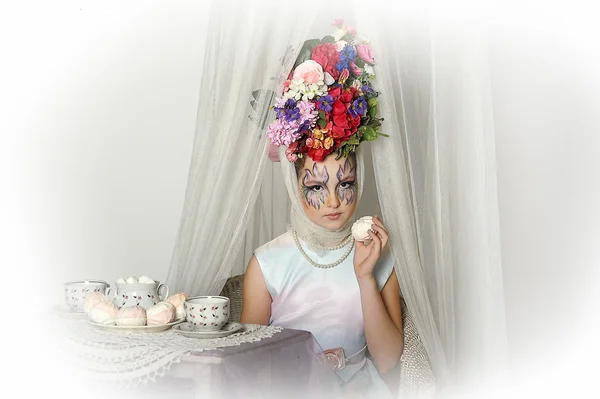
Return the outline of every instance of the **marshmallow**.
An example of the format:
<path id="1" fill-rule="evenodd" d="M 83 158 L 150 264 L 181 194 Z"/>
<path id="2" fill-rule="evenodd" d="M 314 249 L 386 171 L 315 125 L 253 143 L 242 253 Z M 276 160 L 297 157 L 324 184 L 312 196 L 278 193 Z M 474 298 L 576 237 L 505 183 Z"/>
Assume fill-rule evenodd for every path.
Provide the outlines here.
<path id="1" fill-rule="evenodd" d="M 156 282 L 154 281 L 148 277 L 144 275 L 144 276 L 139 277 L 138 281 L 139 283 L 148 284 L 152 284 Z"/>
<path id="2" fill-rule="evenodd" d="M 134 284 L 138 283 L 138 281 L 137 277 L 133 276 L 130 277 L 126 279 L 126 283 L 130 284 Z"/>
<path id="3" fill-rule="evenodd" d="M 99 292 L 93 292 L 85 297 L 84 302 L 84 312 L 87 314 L 92 307 L 101 302 L 110 302 L 110 300 L 103 294 Z"/>
<path id="4" fill-rule="evenodd" d="M 175 319 L 175 307 L 171 303 L 167 302 L 160 302 L 155 305 L 151 307 L 146 311 L 147 325 L 158 325 L 165 324 L 169 323 Z"/>
<path id="5" fill-rule="evenodd" d="M 109 325 L 114 325 L 116 320 L 117 308 L 112 302 L 100 302 L 96 304 L 89 309 L 88 315 L 92 321 L 100 324 Z"/>
<path id="6" fill-rule="evenodd" d="M 144 309 L 139 306 L 126 306 L 119 309 L 116 315 L 116 324 L 119 326 L 142 326 L 146 325 L 146 313 Z"/>
<path id="7" fill-rule="evenodd" d="M 373 218 L 370 216 L 364 216 L 357 220 L 353 225 L 351 229 L 353 237 L 358 241 L 364 241 L 372 239 L 368 234 L 369 229 L 370 230 L 373 223 Z"/>
<path id="8" fill-rule="evenodd" d="M 175 315 L 177 319 L 184 318 L 186 317 L 186 313 L 184 307 L 184 302 L 188 299 L 188 295 L 185 293 L 177 293 L 167 298 L 166 301 L 170 303 L 175 307 L 176 315 Z"/>

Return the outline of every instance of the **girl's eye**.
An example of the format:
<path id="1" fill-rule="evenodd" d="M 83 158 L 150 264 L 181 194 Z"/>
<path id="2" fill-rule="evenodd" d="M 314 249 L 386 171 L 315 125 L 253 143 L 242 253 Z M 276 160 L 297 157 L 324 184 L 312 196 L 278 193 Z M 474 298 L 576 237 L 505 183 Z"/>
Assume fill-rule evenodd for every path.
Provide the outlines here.
<path id="1" fill-rule="evenodd" d="M 341 183 L 341 187 L 345 189 L 349 188 L 355 185 L 355 182 L 353 181 L 349 182 L 345 182 Z"/>
<path id="2" fill-rule="evenodd" d="M 322 190 L 322 187 L 317 185 L 318 186 L 314 186 L 306 187 L 310 190 L 316 192 L 318 192 Z"/>

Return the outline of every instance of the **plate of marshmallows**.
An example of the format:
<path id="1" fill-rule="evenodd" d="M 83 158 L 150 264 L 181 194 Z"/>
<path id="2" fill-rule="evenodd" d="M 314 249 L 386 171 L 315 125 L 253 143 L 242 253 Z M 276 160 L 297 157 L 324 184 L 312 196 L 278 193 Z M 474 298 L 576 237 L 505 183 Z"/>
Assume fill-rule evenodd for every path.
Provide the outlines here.
<path id="1" fill-rule="evenodd" d="M 185 321 L 185 314 L 184 303 L 188 298 L 187 293 L 177 293 L 157 302 L 148 300 L 154 297 L 155 282 L 154 281 L 145 288 L 137 281 L 131 285 L 117 281 L 118 295 L 106 295 L 100 292 L 89 293 L 85 298 L 83 310 L 89 318 L 92 325 L 99 329 L 117 332 L 134 332 L 155 333 L 167 330 L 173 326 Z M 131 302 L 123 303 L 123 297 L 143 297 L 149 301 L 145 302 L 137 300 Z M 131 277 L 128 281 L 134 281 Z"/>

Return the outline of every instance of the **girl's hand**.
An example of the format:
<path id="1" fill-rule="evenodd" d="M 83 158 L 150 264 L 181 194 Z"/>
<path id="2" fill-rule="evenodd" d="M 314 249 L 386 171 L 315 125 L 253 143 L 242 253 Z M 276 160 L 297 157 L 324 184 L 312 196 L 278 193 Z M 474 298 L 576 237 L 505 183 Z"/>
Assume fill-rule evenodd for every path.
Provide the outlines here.
<path id="1" fill-rule="evenodd" d="M 354 265 L 355 273 L 358 280 L 371 277 L 373 276 L 373 272 L 377 262 L 384 248 L 388 241 L 388 233 L 380 219 L 376 215 L 373 219 L 373 223 L 371 229 L 368 233 L 371 239 L 367 246 L 365 242 L 357 241 L 355 242 Z"/>

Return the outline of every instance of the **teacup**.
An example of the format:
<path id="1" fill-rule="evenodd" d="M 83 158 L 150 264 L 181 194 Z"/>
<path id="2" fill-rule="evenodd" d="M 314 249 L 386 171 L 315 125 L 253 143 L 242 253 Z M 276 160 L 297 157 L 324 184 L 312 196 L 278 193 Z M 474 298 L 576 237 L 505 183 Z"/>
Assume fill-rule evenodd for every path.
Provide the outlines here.
<path id="1" fill-rule="evenodd" d="M 197 296 L 190 298 L 184 302 L 184 307 L 186 314 L 186 320 L 192 325 L 195 330 L 204 331 L 215 331 L 220 330 L 229 318 L 229 298 L 221 296 Z"/>
<path id="2" fill-rule="evenodd" d="M 146 310 L 160 302 L 165 300 L 168 296 L 169 292 L 168 286 L 159 282 L 155 282 L 153 283 L 136 283 L 132 284 L 126 283 L 115 283 L 116 287 L 116 291 L 111 288 L 108 290 L 107 295 L 112 302 L 119 308 L 127 306 L 139 306 Z"/>
<path id="3" fill-rule="evenodd" d="M 85 299 L 90 293 L 99 292 L 105 295 L 110 286 L 107 282 L 100 280 L 80 280 L 78 281 L 71 281 L 64 283 L 65 302 L 73 312 L 84 312 L 84 305 Z"/>

